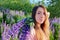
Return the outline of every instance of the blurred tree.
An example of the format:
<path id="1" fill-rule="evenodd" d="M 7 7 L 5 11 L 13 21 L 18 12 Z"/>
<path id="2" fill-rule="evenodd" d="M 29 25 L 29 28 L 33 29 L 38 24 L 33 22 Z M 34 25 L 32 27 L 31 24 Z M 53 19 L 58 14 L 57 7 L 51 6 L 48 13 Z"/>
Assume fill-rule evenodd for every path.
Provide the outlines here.
<path id="1" fill-rule="evenodd" d="M 33 6 L 30 2 L 29 0 L 0 0 L 0 6 L 6 8 L 8 8 L 14 10 L 22 10 L 26 12 L 29 12 L 30 13 L 33 7 Z"/>
<path id="2" fill-rule="evenodd" d="M 60 24 L 55 23 L 53 24 L 54 26 L 55 31 L 54 34 L 54 40 L 58 40 L 59 38 L 59 34 L 60 28 Z"/>
<path id="3" fill-rule="evenodd" d="M 48 10 L 51 14 L 50 13 L 50 18 L 59 17 L 60 17 L 60 0 L 56 1 L 58 0 L 51 0 L 49 5 L 48 6 Z"/>

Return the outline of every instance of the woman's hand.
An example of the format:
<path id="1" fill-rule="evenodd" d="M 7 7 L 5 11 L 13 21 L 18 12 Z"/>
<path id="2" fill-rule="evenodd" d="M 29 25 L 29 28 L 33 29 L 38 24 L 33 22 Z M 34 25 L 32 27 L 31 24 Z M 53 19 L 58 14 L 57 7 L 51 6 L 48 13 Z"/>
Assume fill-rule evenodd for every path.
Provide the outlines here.
<path id="1" fill-rule="evenodd" d="M 50 13 L 49 11 L 47 14 L 49 19 Z"/>
<path id="2" fill-rule="evenodd" d="M 47 12 L 46 15 L 48 19 L 50 15 L 50 12 Z"/>

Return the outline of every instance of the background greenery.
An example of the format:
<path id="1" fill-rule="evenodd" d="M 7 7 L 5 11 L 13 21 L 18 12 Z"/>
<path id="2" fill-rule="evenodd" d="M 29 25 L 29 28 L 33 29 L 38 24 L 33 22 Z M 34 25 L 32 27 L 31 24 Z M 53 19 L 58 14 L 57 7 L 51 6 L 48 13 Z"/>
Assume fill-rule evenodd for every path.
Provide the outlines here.
<path id="1" fill-rule="evenodd" d="M 3 15 L 4 16 L 0 17 L 0 24 L 2 24 L 2 20 L 5 20 L 7 24 L 13 24 L 22 19 L 26 17 L 27 17 L 27 18 L 31 16 L 31 14 L 32 10 L 35 5 L 40 5 L 41 4 L 45 6 L 47 9 L 49 13 L 50 11 L 50 17 L 52 21 L 52 18 L 56 17 L 59 18 L 60 16 L 60 0 L 56 1 L 58 0 L 48 0 L 44 1 L 46 0 L 39 1 L 35 3 L 34 0 L 33 1 L 33 3 L 30 2 L 30 0 L 0 0 L 0 11 L 1 13 L 2 11 Z M 22 17 L 17 15 L 13 16 L 13 19 L 15 20 L 11 20 L 8 18 L 6 18 L 7 14 L 4 14 L 4 12 L 5 9 L 14 10 L 20 11 L 21 10 L 25 12 L 25 15 L 23 16 Z M 51 30 L 50 40 L 58 40 L 58 36 L 59 32 L 58 33 L 60 26 L 59 24 L 54 24 L 56 23 L 53 24 L 55 29 L 55 33 L 53 34 Z M 59 19 L 59 21 L 60 21 L 60 20 Z M 0 34 L 1 35 L 1 32 Z M 1 37 L 2 36 L 0 36 L 0 37 Z"/>

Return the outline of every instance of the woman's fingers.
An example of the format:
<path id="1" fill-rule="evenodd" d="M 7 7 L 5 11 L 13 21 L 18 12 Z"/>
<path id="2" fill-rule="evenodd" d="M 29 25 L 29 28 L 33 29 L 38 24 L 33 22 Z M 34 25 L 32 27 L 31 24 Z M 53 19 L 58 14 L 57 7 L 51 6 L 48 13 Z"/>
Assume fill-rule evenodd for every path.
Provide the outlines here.
<path id="1" fill-rule="evenodd" d="M 46 13 L 48 14 L 48 19 L 50 15 L 50 12 Z"/>
<path id="2" fill-rule="evenodd" d="M 48 19 L 50 15 L 50 12 L 47 12 L 46 15 Z"/>

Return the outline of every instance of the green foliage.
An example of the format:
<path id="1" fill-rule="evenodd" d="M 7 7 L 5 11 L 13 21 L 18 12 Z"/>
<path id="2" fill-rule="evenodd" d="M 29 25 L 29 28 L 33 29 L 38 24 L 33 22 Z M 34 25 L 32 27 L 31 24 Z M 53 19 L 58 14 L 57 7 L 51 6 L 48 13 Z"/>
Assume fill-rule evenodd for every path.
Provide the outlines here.
<path id="1" fill-rule="evenodd" d="M 54 40 L 54 37 L 52 31 L 50 31 L 50 40 Z"/>
<path id="2" fill-rule="evenodd" d="M 4 8 L 8 8 L 12 10 L 22 10 L 26 12 L 31 12 L 33 7 L 33 5 L 28 1 L 30 0 L 0 0 L 0 6 Z"/>
<path id="3" fill-rule="evenodd" d="M 55 32 L 54 33 L 54 40 L 58 40 L 59 36 L 60 25 L 56 23 L 54 23 Z"/>
<path id="4" fill-rule="evenodd" d="M 58 0 L 51 0 L 49 5 L 48 6 L 48 10 L 51 14 L 50 13 L 50 18 L 59 17 L 60 17 L 60 0 L 56 1 Z"/>
<path id="5" fill-rule="evenodd" d="M 15 19 L 15 23 L 19 21 L 24 18 L 25 18 L 25 16 L 21 16 L 16 15 L 14 16 L 13 17 L 14 21 Z"/>
<path id="6" fill-rule="evenodd" d="M 3 14 L 3 19 L 4 21 L 8 18 L 6 18 L 7 14 Z"/>
<path id="7" fill-rule="evenodd" d="M 0 19 L 2 23 L 2 19 L 5 21 L 6 21 L 7 24 L 11 24 L 16 23 L 22 19 L 27 17 L 25 16 L 23 16 L 15 15 L 11 17 L 7 17 L 9 16 L 6 14 L 5 15 L 4 13 L 3 18 L 0 18 Z"/>
<path id="8" fill-rule="evenodd" d="M 3 14 L 3 20 L 6 21 L 7 25 L 8 24 L 11 22 L 10 18 L 7 18 L 7 14 Z"/>
<path id="9" fill-rule="evenodd" d="M 0 25 L 2 23 L 2 19 L 4 19 L 0 17 Z"/>
<path id="10" fill-rule="evenodd" d="M 53 34 L 51 30 L 50 32 L 50 40 L 58 40 L 59 38 L 59 36 L 60 24 L 54 23 L 53 26 L 54 24 L 54 28 L 55 30 Z"/>
<path id="11" fill-rule="evenodd" d="M 10 19 L 6 19 L 6 23 L 8 24 L 12 21 Z"/>
<path id="12" fill-rule="evenodd" d="M 33 19 L 30 17 L 27 17 L 26 20 L 26 24 L 31 25 L 29 24 L 33 22 Z"/>
<path id="13" fill-rule="evenodd" d="M 15 21 L 15 24 L 19 19 L 20 21 L 20 16 L 16 15 L 13 17 Z"/>

